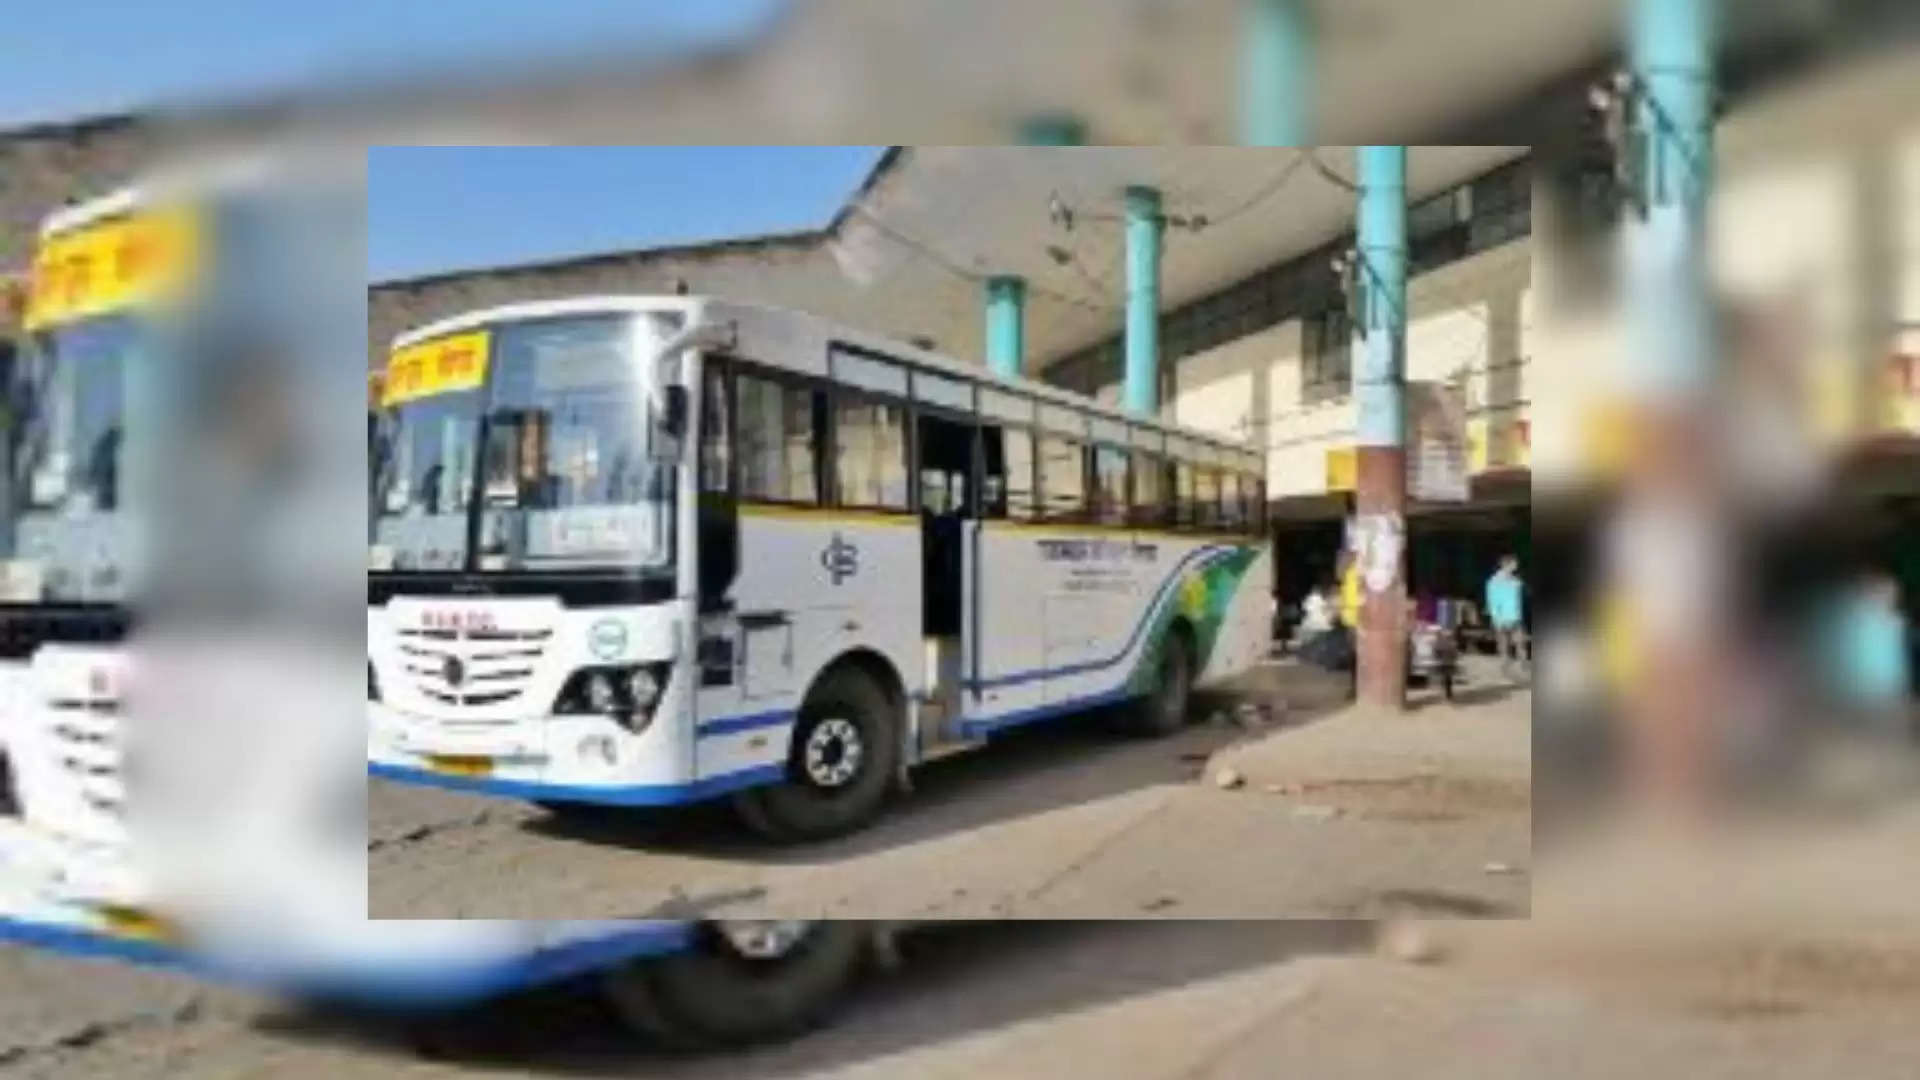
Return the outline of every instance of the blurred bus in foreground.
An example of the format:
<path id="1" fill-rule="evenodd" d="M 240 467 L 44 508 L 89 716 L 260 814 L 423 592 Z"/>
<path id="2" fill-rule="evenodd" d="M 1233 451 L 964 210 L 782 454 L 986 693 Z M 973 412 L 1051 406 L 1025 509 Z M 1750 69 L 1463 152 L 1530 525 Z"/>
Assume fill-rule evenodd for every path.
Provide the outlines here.
<path id="1" fill-rule="evenodd" d="M 359 269 L 336 283 L 316 269 L 300 194 L 257 177 L 245 182 L 159 184 L 133 188 L 54 213 L 41 232 L 17 342 L 5 352 L 5 466 L 0 472 L 0 785 L 0 939 L 61 952 L 166 966 L 305 998 L 412 1008 L 451 1006 L 563 979 L 596 979 L 628 1023 L 672 1042 L 726 1042 L 790 1033 L 819 1018 L 887 927 L 880 924 L 791 921 L 378 921 L 366 919 L 364 777 L 358 751 L 362 714 L 332 661 L 357 651 L 358 540 L 343 529 L 341 581 L 295 541 L 309 513 L 339 521 L 340 494 L 325 477 L 347 475 L 346 505 L 357 505 L 358 461 L 336 437 L 318 441 L 352 467 L 332 469 L 293 419 L 331 402 L 300 357 L 319 351 L 299 320 L 362 302 Z M 289 296 L 285 283 L 303 280 L 320 290 Z M 332 762 L 326 748 L 344 744 L 353 752 Z M 316 430 L 345 432 L 331 415 Z"/>

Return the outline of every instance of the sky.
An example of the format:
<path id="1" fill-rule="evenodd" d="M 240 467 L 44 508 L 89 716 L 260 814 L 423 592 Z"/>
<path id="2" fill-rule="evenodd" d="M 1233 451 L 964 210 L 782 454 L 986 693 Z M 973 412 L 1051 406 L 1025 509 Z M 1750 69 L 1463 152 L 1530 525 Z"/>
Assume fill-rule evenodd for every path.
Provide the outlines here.
<path id="1" fill-rule="evenodd" d="M 452 270 L 816 228 L 828 222 L 867 175 L 885 148 L 879 147 L 374 147 L 367 158 L 369 280 L 375 282 Z"/>
<path id="2" fill-rule="evenodd" d="M 785 6 L 784 0 L 391 0 L 347 0 L 292 6 L 249 0 L 81 0 L 65 3 L 21 0 L 0 6 L 0 127 L 73 118 L 160 103 L 227 98 L 270 90 L 338 84 L 379 76 L 485 71 L 485 64 L 597 48 L 671 51 L 738 40 L 767 25 Z"/>

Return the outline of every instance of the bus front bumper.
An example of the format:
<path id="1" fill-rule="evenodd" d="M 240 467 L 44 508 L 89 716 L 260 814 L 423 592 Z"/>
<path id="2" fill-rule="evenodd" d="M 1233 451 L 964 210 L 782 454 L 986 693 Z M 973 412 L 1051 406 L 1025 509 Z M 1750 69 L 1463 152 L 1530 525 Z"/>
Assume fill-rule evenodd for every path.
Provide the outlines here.
<path id="1" fill-rule="evenodd" d="M 622 806 L 665 806 L 692 803 L 783 780 L 784 770 L 776 765 L 761 765 L 698 778 L 676 754 L 660 759 L 657 741 L 629 733 L 604 716 L 544 716 L 476 733 L 445 730 L 433 721 L 369 703 L 369 775 L 386 780 L 533 802 L 582 803 Z"/>

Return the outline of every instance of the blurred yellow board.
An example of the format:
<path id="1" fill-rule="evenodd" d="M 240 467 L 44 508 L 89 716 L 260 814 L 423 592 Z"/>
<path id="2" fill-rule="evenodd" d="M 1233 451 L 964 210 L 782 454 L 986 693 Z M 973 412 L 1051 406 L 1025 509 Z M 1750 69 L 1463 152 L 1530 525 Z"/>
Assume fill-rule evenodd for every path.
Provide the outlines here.
<path id="1" fill-rule="evenodd" d="M 1357 489 L 1357 462 L 1355 449 L 1351 447 L 1342 447 L 1328 450 L 1325 456 L 1326 488 L 1327 492 L 1351 492 Z"/>
<path id="2" fill-rule="evenodd" d="M 381 400 L 384 408 L 427 397 L 477 388 L 484 383 L 489 360 L 490 336 L 485 329 L 441 337 L 401 348 L 393 353 L 385 374 Z"/>
<path id="3" fill-rule="evenodd" d="M 198 232 L 191 212 L 181 209 L 116 218 L 43 239 L 34 258 L 24 320 L 27 330 L 36 330 L 168 298 L 191 279 L 197 256 Z"/>

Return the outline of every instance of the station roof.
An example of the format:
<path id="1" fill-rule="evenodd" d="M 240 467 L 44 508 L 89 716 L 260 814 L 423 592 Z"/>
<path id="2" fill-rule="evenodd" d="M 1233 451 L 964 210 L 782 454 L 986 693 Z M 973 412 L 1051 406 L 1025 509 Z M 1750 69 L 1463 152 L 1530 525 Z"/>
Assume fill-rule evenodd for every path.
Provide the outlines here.
<path id="1" fill-rule="evenodd" d="M 1355 210 L 1355 154 L 1351 148 L 1140 148 L 916 147 L 890 154 L 829 228 L 825 240 L 851 287 L 865 294 L 865 306 L 912 324 L 951 354 L 974 360 L 982 354 L 982 281 L 992 274 L 1016 274 L 1028 280 L 1027 346 L 1029 357 L 1044 362 L 1112 335 L 1121 325 L 1126 283 L 1123 193 L 1132 184 L 1158 189 L 1166 218 L 1161 273 L 1163 311 L 1352 232 Z M 1409 147 L 1408 202 L 1445 190 L 1526 153 L 1526 147 Z"/>

